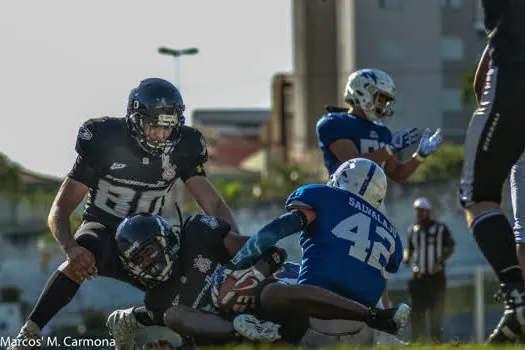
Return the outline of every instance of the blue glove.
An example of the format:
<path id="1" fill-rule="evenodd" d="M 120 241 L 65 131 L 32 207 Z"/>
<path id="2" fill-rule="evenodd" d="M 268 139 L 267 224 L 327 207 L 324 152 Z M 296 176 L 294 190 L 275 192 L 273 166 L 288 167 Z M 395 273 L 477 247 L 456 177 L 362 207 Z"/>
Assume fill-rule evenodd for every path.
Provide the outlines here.
<path id="1" fill-rule="evenodd" d="M 406 128 L 400 128 L 393 134 L 392 138 L 392 142 L 387 146 L 387 150 L 392 154 L 402 150 L 418 142 L 419 132 L 417 128 L 410 129 Z"/>
<path id="2" fill-rule="evenodd" d="M 438 149 L 442 142 L 441 130 L 439 127 L 431 137 L 431 132 L 428 127 L 424 132 L 421 138 L 418 149 L 415 155 L 416 158 L 421 158 L 423 159 L 434 152 Z"/>

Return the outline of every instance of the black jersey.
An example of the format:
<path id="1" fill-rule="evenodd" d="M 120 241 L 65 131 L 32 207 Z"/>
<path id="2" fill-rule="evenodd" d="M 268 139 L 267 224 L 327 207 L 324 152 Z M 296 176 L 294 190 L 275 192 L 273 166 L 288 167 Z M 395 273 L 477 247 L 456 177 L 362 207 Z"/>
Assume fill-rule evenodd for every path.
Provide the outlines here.
<path id="1" fill-rule="evenodd" d="M 144 151 L 130 134 L 124 118 L 103 117 L 89 120 L 80 127 L 76 142 L 77 160 L 68 177 L 81 182 L 90 188 L 84 214 L 84 220 L 100 222 L 113 231 L 123 218 L 141 212 L 159 214 L 164 203 L 164 197 L 178 177 L 185 181 L 192 176 L 199 175 L 205 176 L 203 165 L 207 160 L 207 150 L 203 135 L 197 130 L 186 126 L 182 128 L 180 140 L 170 155 L 160 156 L 153 156 Z"/>
<path id="2" fill-rule="evenodd" d="M 206 311 L 217 311 L 212 303 L 211 290 L 212 274 L 223 264 L 227 263 L 231 258 L 224 244 L 224 238 L 230 231 L 230 224 L 221 219 L 204 215 L 196 215 L 188 220 L 182 231 L 181 242 L 181 247 L 179 252 L 178 267 L 180 279 L 179 283 L 178 294 L 175 299 L 174 304 L 180 304 Z"/>
<path id="3" fill-rule="evenodd" d="M 525 1 L 521 0 L 482 0 L 485 17 L 485 26 L 488 33 L 489 41 L 490 56 L 494 65 L 500 65 L 505 63 L 520 62 L 525 62 Z"/>

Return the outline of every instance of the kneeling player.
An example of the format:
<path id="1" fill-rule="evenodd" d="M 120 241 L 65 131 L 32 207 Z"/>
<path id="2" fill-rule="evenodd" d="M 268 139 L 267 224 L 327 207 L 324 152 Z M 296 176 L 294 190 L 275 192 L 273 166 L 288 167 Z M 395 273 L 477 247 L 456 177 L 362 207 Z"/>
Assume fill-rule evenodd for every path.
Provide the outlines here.
<path id="1" fill-rule="evenodd" d="M 377 304 L 383 291 L 388 273 L 396 273 L 402 260 L 402 243 L 396 230 L 384 215 L 378 210 L 386 195 L 386 177 L 381 167 L 368 159 L 356 158 L 343 163 L 332 176 L 327 185 L 307 185 L 296 190 L 288 199 L 286 205 L 288 213 L 274 220 L 249 239 L 233 259 L 234 266 L 229 266 L 230 270 L 241 269 L 253 263 L 253 258 L 285 237 L 301 231 L 300 242 L 303 252 L 303 257 L 298 281 L 299 285 L 312 285 L 322 287 L 344 297 L 372 307 Z M 325 322 L 314 321 L 323 329 L 324 333 L 340 333 L 340 328 Z M 238 330 L 243 334 L 245 329 L 250 329 L 250 323 Z"/>
<path id="2" fill-rule="evenodd" d="M 225 313 L 215 307 L 211 291 L 216 275 L 235 278 L 234 298 L 230 298 L 229 309 L 237 312 L 252 311 L 259 311 L 262 318 L 290 325 L 290 327 L 283 326 L 288 333 L 282 337 L 296 344 L 308 329 L 308 316 L 323 319 L 344 319 L 364 322 L 370 326 L 393 334 L 406 324 L 408 317 L 405 306 L 384 310 L 367 307 L 319 287 L 306 285 L 287 285 L 266 277 L 277 271 L 286 256 L 282 249 L 271 247 L 254 259 L 256 265 L 240 271 L 221 273 L 221 264 L 227 264 L 250 237 L 241 236 L 230 231 L 230 225 L 222 220 L 212 217 L 198 215 L 189 219 L 183 227 L 174 231 L 180 238 L 181 245 L 177 250 L 171 268 L 173 276 L 175 294 L 174 303 L 202 312 L 186 315 L 181 329 L 175 318 L 177 309 L 170 309 L 164 316 L 167 325 L 182 335 L 200 336 L 193 340 L 199 345 L 214 344 L 224 341 L 232 341 L 224 333 L 214 331 L 213 322 L 224 320 L 231 320 L 233 314 Z M 167 254 L 163 246 L 155 243 L 159 228 L 156 222 L 161 219 L 157 216 L 141 214 L 125 220 L 119 227 L 116 238 L 125 264 L 129 264 L 134 274 L 141 275 L 143 270 L 152 268 L 152 260 Z M 136 332 L 140 327 L 152 325 L 164 325 L 157 319 L 152 319 L 144 306 L 123 310 L 117 310 L 108 317 L 108 326 L 117 343 L 131 345 Z M 211 319 L 212 323 L 207 323 L 206 319 Z M 254 310 L 254 304 L 260 307 Z"/>

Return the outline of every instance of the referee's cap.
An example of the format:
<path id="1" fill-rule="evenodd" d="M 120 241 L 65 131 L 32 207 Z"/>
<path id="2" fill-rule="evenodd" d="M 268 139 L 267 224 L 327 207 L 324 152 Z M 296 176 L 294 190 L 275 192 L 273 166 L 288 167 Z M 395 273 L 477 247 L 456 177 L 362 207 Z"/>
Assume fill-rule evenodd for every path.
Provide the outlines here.
<path id="1" fill-rule="evenodd" d="M 418 198 L 414 201 L 413 206 L 414 208 L 418 208 L 430 210 L 432 209 L 432 206 L 430 202 L 427 198 L 421 197 L 422 198 Z"/>

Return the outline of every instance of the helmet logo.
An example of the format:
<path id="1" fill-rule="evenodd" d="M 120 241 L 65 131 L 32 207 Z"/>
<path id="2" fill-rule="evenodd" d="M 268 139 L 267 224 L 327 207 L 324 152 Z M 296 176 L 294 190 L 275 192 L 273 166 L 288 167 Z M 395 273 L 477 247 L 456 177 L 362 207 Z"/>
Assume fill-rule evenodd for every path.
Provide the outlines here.
<path id="1" fill-rule="evenodd" d="M 373 80 L 376 85 L 377 83 L 377 77 L 375 73 L 371 71 L 365 71 L 362 73 L 363 77 L 368 78 Z"/>
<path id="2" fill-rule="evenodd" d="M 79 137 L 82 139 L 87 141 L 91 139 L 93 135 L 92 134 L 85 126 L 81 126 L 79 130 Z"/>
<path id="3" fill-rule="evenodd" d="M 157 105 L 154 107 L 157 109 L 161 109 L 168 106 L 168 105 L 165 98 L 163 97 L 161 98 L 156 98 Z"/>
<path id="4" fill-rule="evenodd" d="M 138 109 L 139 107 L 139 102 L 138 100 L 134 100 L 133 103 L 133 109 Z"/>

